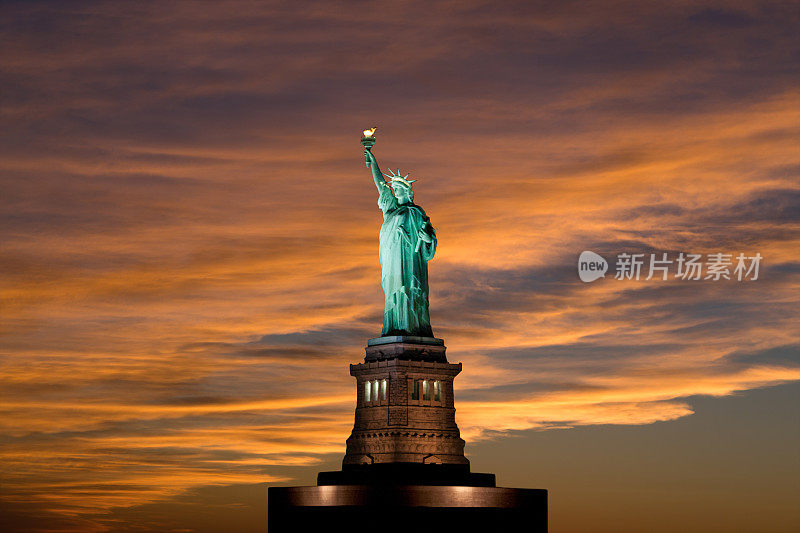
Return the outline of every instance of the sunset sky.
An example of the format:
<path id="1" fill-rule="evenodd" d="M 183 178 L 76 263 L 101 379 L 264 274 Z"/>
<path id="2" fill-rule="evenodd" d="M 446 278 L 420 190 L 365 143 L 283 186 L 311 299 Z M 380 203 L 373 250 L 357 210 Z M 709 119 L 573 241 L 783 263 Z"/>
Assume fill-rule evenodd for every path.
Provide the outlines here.
<path id="1" fill-rule="evenodd" d="M 787 532 L 800 530 L 800 74 L 800 8 L 798 2 L 712 1 L 632 2 L 381 2 L 358 2 L 3 2 L 0 30 L 0 530 L 12 532 L 198 531 L 206 533 L 265 531 L 267 484 L 313 484 L 317 471 L 339 468 L 353 420 L 355 385 L 347 366 L 363 359 L 366 339 L 380 335 L 383 306 L 377 249 L 381 212 L 359 140 L 362 129 L 378 125 L 374 153 L 380 165 L 412 173 L 416 197 L 437 230 L 439 248 L 429 265 L 431 323 L 463 370 L 455 383 L 457 418 L 474 471 L 496 473 L 499 485 L 549 489 L 551 532 Z M 613 263 L 618 253 L 762 254 L 758 280 L 615 280 Z M 584 284 L 577 276 L 577 257 L 588 249 L 612 262 L 607 278 Z"/>

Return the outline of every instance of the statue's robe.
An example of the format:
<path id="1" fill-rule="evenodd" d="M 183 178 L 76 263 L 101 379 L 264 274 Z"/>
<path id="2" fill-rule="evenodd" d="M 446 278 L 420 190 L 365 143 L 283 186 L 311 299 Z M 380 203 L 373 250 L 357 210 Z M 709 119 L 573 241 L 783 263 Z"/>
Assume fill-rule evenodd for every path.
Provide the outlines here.
<path id="1" fill-rule="evenodd" d="M 413 203 L 399 204 L 389 188 L 385 186 L 380 194 L 378 205 L 383 212 L 384 220 L 380 232 L 380 241 L 379 252 L 382 274 L 381 282 L 385 297 L 384 319 L 382 336 L 407 335 L 432 337 L 428 307 L 428 277 L 427 262 L 434 257 L 437 242 L 434 229 L 422 208 Z M 426 242 L 419 238 L 420 230 L 429 237 L 432 242 Z"/>

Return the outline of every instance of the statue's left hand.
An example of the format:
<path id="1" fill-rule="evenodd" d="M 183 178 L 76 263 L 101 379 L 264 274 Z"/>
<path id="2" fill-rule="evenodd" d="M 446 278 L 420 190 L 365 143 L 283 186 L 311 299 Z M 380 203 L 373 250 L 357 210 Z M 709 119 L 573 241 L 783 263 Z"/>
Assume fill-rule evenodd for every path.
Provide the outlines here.
<path id="1" fill-rule="evenodd" d="M 406 229 L 401 223 L 397 228 L 398 232 L 403 240 L 408 244 L 412 244 L 411 237 L 409 233 Z"/>

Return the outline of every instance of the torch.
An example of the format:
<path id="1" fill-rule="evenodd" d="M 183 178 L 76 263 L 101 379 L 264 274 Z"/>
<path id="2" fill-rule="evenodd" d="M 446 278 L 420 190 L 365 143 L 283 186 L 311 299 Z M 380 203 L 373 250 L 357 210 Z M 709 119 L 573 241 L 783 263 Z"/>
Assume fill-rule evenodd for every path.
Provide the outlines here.
<path id="1" fill-rule="evenodd" d="M 374 134 L 377 128 L 378 127 L 373 127 L 370 129 L 364 130 L 361 139 L 361 143 L 365 149 L 370 151 L 375 142 Z M 366 160 L 365 162 L 367 167 L 369 167 L 369 159 L 365 155 Z"/>

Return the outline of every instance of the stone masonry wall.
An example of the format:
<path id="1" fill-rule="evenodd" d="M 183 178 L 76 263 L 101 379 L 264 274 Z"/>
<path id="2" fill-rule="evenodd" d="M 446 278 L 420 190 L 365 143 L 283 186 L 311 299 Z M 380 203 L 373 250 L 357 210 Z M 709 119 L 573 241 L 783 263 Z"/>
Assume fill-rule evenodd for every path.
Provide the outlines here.
<path id="1" fill-rule="evenodd" d="M 461 370 L 461 364 L 454 364 L 394 359 L 351 365 L 351 373 L 356 379 L 358 397 L 353 431 L 347 442 L 347 452 L 343 464 L 397 462 L 469 464 L 463 453 L 464 444 L 455 421 L 455 413 L 453 393 L 453 379 Z M 370 402 L 366 401 L 365 382 L 388 380 L 385 400 L 379 393 L 377 399 L 371 394 Z M 412 396 L 415 382 L 428 380 L 430 388 L 430 399 L 424 399 L 422 389 L 416 399 Z M 434 398 L 433 381 L 441 383 L 439 401 Z"/>

